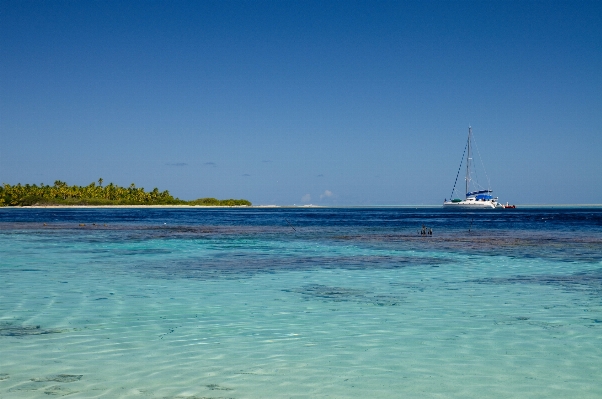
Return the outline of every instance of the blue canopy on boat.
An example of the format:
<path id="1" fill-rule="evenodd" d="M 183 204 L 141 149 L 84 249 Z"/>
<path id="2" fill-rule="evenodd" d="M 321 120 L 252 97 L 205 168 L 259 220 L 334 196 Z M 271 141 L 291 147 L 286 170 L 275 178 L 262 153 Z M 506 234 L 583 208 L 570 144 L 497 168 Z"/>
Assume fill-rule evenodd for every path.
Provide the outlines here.
<path id="1" fill-rule="evenodd" d="M 466 196 L 470 196 L 480 194 L 490 193 L 493 191 L 491 190 L 478 190 L 480 191 L 475 191 L 467 193 Z"/>

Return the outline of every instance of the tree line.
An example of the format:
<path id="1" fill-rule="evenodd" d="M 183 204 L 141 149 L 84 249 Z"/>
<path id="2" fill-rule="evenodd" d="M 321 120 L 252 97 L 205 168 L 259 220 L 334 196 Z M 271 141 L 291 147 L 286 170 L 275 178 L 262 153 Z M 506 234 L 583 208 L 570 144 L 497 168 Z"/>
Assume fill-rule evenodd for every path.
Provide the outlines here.
<path id="1" fill-rule="evenodd" d="M 167 190 L 161 192 L 156 188 L 148 192 L 143 188 L 137 187 L 133 183 L 128 187 L 121 187 L 112 183 L 104 186 L 102 177 L 97 183 L 93 182 L 86 186 L 70 186 L 66 183 L 59 180 L 55 181 L 54 185 L 18 184 L 14 185 L 4 184 L 0 187 L 0 206 L 67 205 L 190 205 L 213 206 L 248 206 L 253 205 L 248 200 L 240 199 L 233 199 L 219 200 L 215 198 L 204 198 L 188 201 L 173 197 Z"/>

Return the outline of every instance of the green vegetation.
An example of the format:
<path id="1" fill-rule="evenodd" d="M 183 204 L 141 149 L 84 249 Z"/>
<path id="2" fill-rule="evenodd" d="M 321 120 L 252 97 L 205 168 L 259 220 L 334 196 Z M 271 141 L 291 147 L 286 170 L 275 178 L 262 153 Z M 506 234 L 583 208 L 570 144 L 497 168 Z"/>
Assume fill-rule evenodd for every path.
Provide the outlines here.
<path id="1" fill-rule="evenodd" d="M 240 199 L 233 199 L 219 200 L 215 198 L 202 198 L 186 202 L 189 205 L 213 206 L 251 206 L 252 204 L 248 200 Z"/>
<path id="2" fill-rule="evenodd" d="M 65 205 L 190 205 L 213 206 L 250 206 L 251 202 L 242 199 L 238 200 L 233 199 L 219 200 L 212 198 L 202 198 L 191 201 L 181 200 L 172 196 L 167 190 L 161 192 L 156 188 L 149 192 L 137 187 L 132 183 L 128 188 L 111 184 L 102 187 L 103 179 L 98 179 L 98 185 L 94 182 L 86 186 L 69 186 L 64 182 L 56 180 L 53 186 L 41 184 L 37 185 L 12 185 L 6 184 L 0 187 L 0 206 Z"/>

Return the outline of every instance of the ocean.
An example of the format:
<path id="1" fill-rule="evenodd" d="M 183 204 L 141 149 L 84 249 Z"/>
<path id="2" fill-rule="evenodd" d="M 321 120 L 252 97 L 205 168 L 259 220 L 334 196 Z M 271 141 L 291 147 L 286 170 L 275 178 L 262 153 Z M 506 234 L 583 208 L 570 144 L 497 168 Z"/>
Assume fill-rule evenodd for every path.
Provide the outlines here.
<path id="1" fill-rule="evenodd" d="M 476 211 L 466 212 L 436 208 L 322 208 L 178 209 L 164 208 L 16 209 L 0 208 L 0 398 L 186 398 L 602 398 L 602 208 L 572 208 L 568 207 Z"/>

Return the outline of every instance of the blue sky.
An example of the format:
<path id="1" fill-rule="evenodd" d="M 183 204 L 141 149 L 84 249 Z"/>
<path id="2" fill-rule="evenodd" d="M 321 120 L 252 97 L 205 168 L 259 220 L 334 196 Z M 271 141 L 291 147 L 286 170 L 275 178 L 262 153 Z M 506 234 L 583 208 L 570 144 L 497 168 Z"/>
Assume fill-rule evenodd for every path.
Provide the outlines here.
<path id="1" fill-rule="evenodd" d="M 450 194 L 465 143 L 467 128 L 471 124 L 494 193 L 509 203 L 602 203 L 602 2 L 478 2 L 278 1 L 52 2 L 0 1 L 0 182 L 87 184 L 101 177 L 108 183 L 166 189 L 183 200 L 201 197 L 246 198 L 257 204 L 377 205 L 388 204 L 439 204 Z"/>

